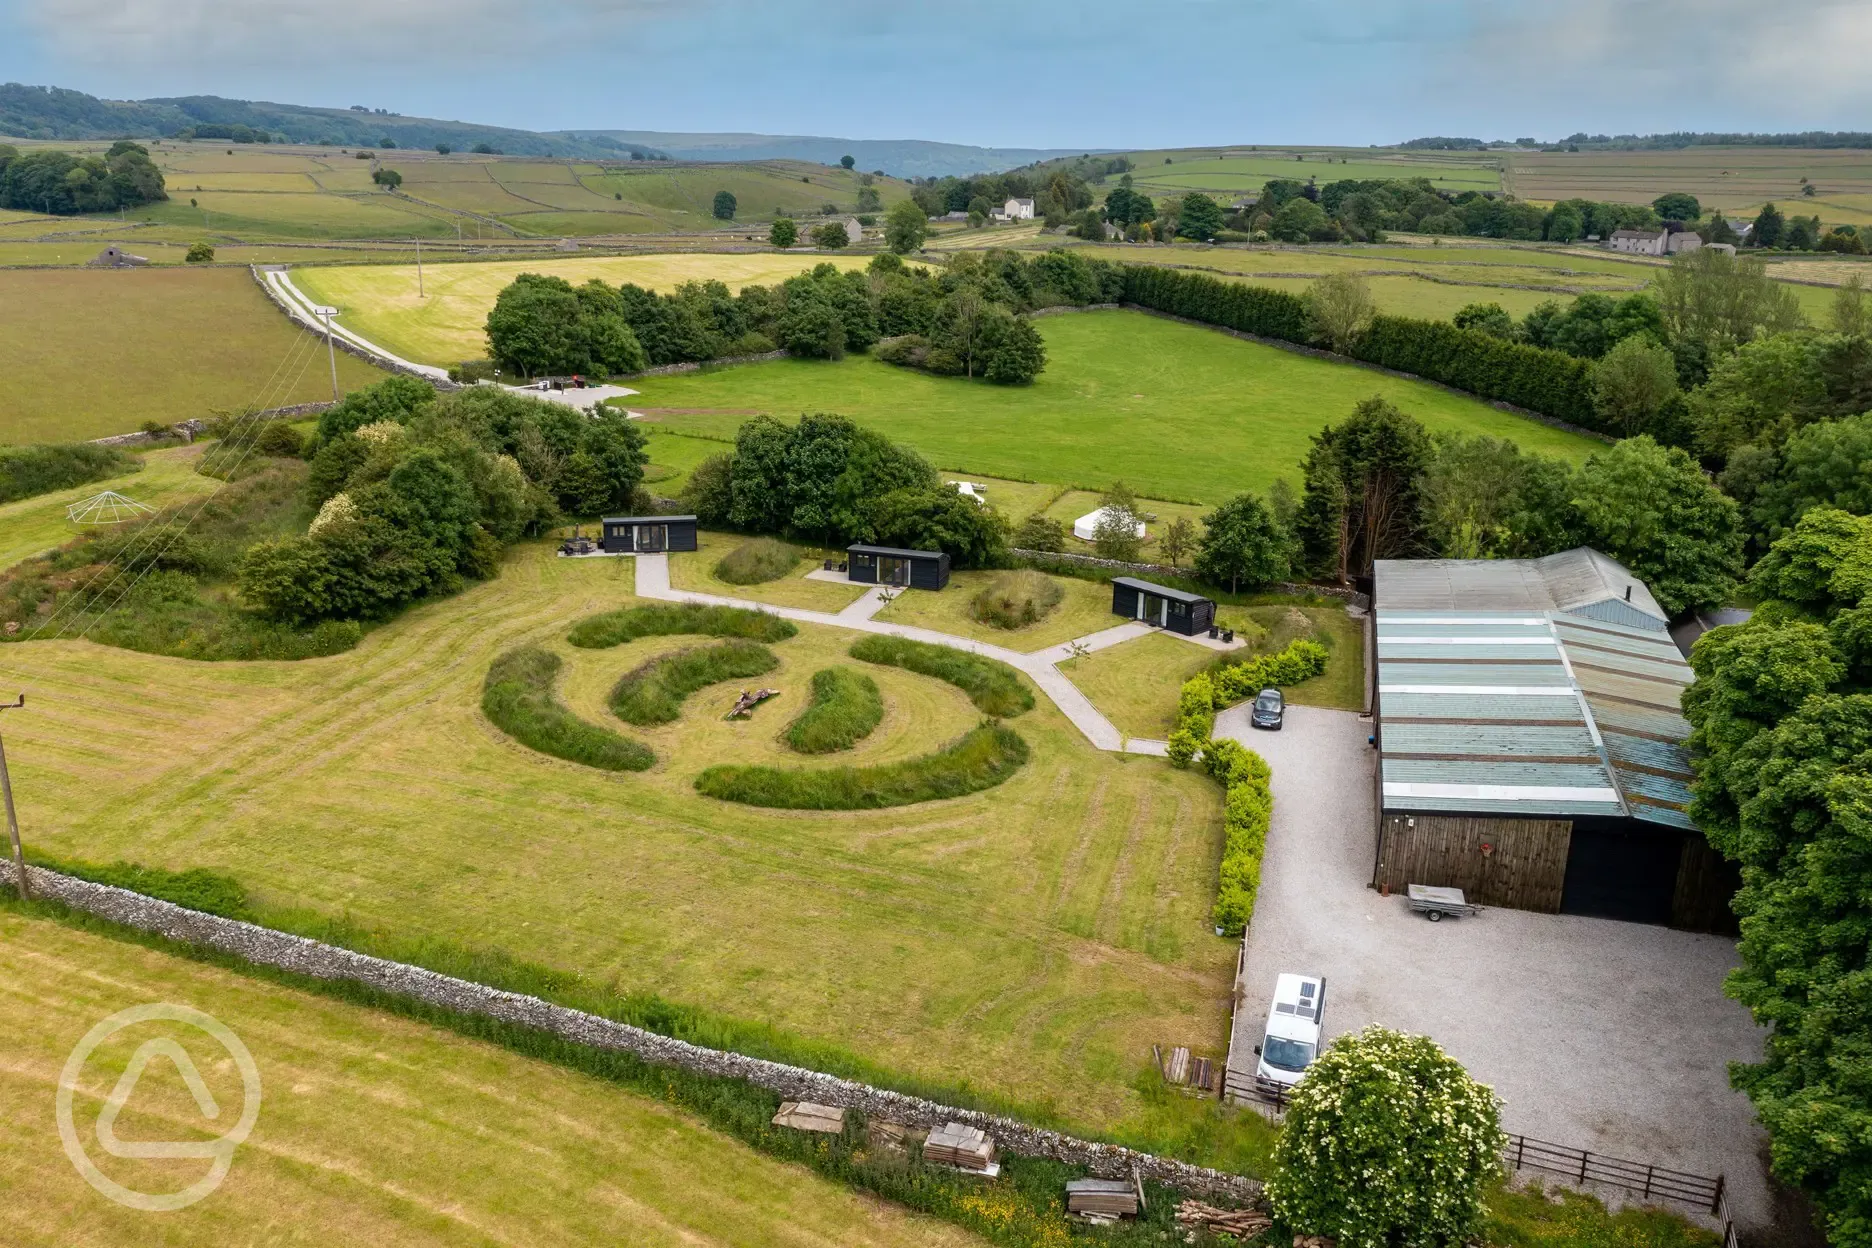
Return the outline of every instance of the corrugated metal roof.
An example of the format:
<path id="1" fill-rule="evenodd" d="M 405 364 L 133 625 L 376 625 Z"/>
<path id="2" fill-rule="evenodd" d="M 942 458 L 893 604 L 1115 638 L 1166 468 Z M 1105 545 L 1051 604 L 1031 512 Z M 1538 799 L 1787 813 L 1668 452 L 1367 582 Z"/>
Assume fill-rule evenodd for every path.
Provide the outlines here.
<path id="1" fill-rule="evenodd" d="M 1374 565 L 1375 603 L 1394 610 L 1483 612 L 1570 613 L 1629 627 L 1661 632 L 1667 627 L 1668 617 L 1644 583 L 1615 560 L 1587 546 L 1532 560 L 1379 560 Z"/>
<path id="2" fill-rule="evenodd" d="M 1616 815 L 1686 828 L 1691 772 L 1685 743 L 1690 730 L 1680 711 L 1681 693 L 1694 678 L 1665 633 L 1597 618 L 1584 620 L 1556 606 L 1533 616 L 1523 604 L 1491 613 L 1474 601 L 1421 609 L 1394 609 L 1385 595 L 1391 582 L 1381 576 L 1375 615 L 1382 782 L 1385 809 L 1563 816 Z"/>

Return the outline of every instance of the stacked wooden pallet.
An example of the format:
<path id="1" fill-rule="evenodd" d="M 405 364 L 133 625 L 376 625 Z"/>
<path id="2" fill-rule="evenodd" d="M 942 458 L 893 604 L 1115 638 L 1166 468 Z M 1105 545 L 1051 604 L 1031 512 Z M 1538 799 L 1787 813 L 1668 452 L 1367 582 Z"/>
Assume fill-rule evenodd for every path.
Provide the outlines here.
<path id="1" fill-rule="evenodd" d="M 787 1101 L 781 1104 L 780 1109 L 772 1121 L 773 1125 L 812 1132 L 839 1134 L 843 1132 L 845 1123 L 845 1110 L 812 1103 Z"/>
<path id="2" fill-rule="evenodd" d="M 1172 1049 L 1166 1060 L 1159 1051 L 1160 1068 L 1166 1083 L 1196 1092 L 1206 1093 L 1215 1091 L 1217 1070 L 1211 1059 L 1192 1055 L 1186 1047 L 1179 1046 Z"/>
<path id="3" fill-rule="evenodd" d="M 1068 1212 L 1097 1220 L 1135 1217 L 1139 1211 L 1140 1201 L 1136 1186 L 1130 1181 L 1087 1178 L 1069 1181 L 1066 1186 Z"/>
<path id="4" fill-rule="evenodd" d="M 1203 1231 L 1213 1234 L 1227 1234 L 1244 1241 L 1268 1229 L 1272 1224 L 1271 1219 L 1265 1214 L 1252 1209 L 1224 1209 L 1193 1200 L 1185 1200 L 1178 1206 L 1175 1217 L 1179 1226 L 1190 1232 Z"/>
<path id="5" fill-rule="evenodd" d="M 993 1177 L 999 1173 L 994 1142 L 982 1130 L 959 1123 L 949 1123 L 931 1132 L 923 1146 L 923 1157 L 927 1161 Z"/>

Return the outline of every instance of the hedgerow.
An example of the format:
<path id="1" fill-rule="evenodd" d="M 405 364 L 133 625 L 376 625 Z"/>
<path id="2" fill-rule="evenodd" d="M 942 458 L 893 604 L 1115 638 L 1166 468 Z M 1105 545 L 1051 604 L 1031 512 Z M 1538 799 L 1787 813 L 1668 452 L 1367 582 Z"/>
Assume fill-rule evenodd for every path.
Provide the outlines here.
<path id="1" fill-rule="evenodd" d="M 7 503 L 49 492 L 140 471 L 144 466 L 141 458 L 115 447 L 78 443 L 74 444 L 45 444 L 16 447 L 0 447 L 0 503 Z"/>
<path id="2" fill-rule="evenodd" d="M 720 765 L 705 770 L 695 779 L 696 790 L 706 796 L 757 806 L 788 809 L 847 810 L 886 808 L 962 796 L 1001 784 L 1028 760 L 1028 745 L 1010 728 L 988 720 L 935 753 L 895 763 L 827 769 L 783 769 L 764 766 Z"/>
<path id="3" fill-rule="evenodd" d="M 563 662 L 556 654 L 530 645 L 506 652 L 494 661 L 485 680 L 482 707 L 489 720 L 523 744 L 548 755 L 607 770 L 643 771 L 654 763 L 654 755 L 647 747 L 578 718 L 553 697 L 552 684 Z"/>
<path id="4" fill-rule="evenodd" d="M 790 725 L 783 738 L 792 749 L 807 754 L 822 754 L 848 749 L 873 731 L 882 719 L 883 704 L 877 685 L 872 678 L 853 669 L 841 666 L 818 671 L 812 679 L 810 704 Z"/>
<path id="5" fill-rule="evenodd" d="M 851 656 L 865 662 L 899 667 L 945 681 L 967 692 L 978 709 L 991 716 L 1012 717 L 1033 709 L 1034 697 L 1012 668 L 997 661 L 949 647 L 884 635 L 870 635 L 854 643 L 849 650 Z"/>
<path id="6" fill-rule="evenodd" d="M 797 635 L 795 624 L 769 612 L 731 607 L 693 604 L 642 605 L 588 617 L 576 624 L 568 635 L 571 645 L 599 650 L 651 635 L 698 635 L 741 638 L 763 642 L 777 642 Z"/>
<path id="7" fill-rule="evenodd" d="M 1607 432 L 1593 402 L 1592 362 L 1557 351 L 1513 342 L 1446 322 L 1380 315 L 1353 342 L 1349 354 L 1358 360 L 1430 379 L 1490 400 L 1500 400 L 1584 427 Z M 1124 301 L 1154 310 L 1263 337 L 1305 345 L 1313 345 L 1315 337 L 1302 296 L 1199 274 L 1146 265 L 1124 265 Z"/>
<path id="8" fill-rule="evenodd" d="M 623 676 L 611 691 L 609 704 L 614 713 L 630 724 L 645 726 L 674 722 L 680 715 L 683 702 L 693 692 L 722 681 L 764 674 L 778 665 L 778 658 L 763 645 L 740 639 L 732 639 L 707 647 L 687 649 L 656 657 Z"/>
<path id="9" fill-rule="evenodd" d="M 1215 712 L 1257 694 L 1261 688 L 1293 685 L 1324 672 L 1329 654 L 1319 643 L 1301 637 L 1276 654 L 1257 657 L 1190 678 L 1180 692 L 1176 727 L 1169 738 L 1169 757 L 1174 766 L 1186 767 L 1199 755 L 1205 770 L 1225 788 L 1224 841 L 1217 896 L 1212 913 L 1214 925 L 1228 935 L 1240 935 L 1253 915 L 1272 807 L 1271 770 L 1262 757 L 1232 740 L 1212 739 Z"/>

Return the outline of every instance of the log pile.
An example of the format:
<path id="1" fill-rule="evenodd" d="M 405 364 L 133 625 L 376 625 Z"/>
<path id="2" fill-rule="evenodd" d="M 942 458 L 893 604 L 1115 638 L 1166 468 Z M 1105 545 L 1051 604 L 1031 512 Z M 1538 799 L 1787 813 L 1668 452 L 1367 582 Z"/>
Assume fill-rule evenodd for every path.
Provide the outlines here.
<path id="1" fill-rule="evenodd" d="M 925 1161 L 991 1176 L 999 1174 L 994 1142 L 982 1130 L 959 1123 L 949 1123 L 931 1132 L 924 1144 L 923 1155 Z"/>
<path id="2" fill-rule="evenodd" d="M 780 691 L 773 689 L 762 689 L 753 691 L 743 690 L 731 710 L 725 718 L 730 720 L 746 718 L 750 716 L 754 708 L 766 700 L 778 695 Z"/>
<path id="3" fill-rule="evenodd" d="M 1176 1223 L 1193 1237 L 1195 1233 L 1228 1234 L 1240 1240 L 1247 1240 L 1268 1229 L 1272 1224 L 1271 1218 L 1255 1209 L 1225 1209 L 1187 1198 L 1178 1207 L 1175 1215 Z"/>

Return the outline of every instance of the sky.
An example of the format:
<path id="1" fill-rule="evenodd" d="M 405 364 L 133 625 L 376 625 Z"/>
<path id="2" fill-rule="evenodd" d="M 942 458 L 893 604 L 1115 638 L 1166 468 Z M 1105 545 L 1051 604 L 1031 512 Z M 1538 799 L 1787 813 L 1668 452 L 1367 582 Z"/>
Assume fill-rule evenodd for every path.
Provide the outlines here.
<path id="1" fill-rule="evenodd" d="M 1121 149 L 1230 143 L 1386 144 L 1425 134 L 1553 140 L 1574 133 L 1872 129 L 1872 0 L 1806 0 L 1797 22 L 1766 15 L 1757 0 L 1576 0 L 1566 5 L 1515 0 L 941 0 L 279 0 L 0 0 L 0 80 L 69 87 L 114 99 L 202 93 L 309 105 L 382 107 L 401 113 L 541 130 L 569 128 L 755 132 L 881 139 L 921 138 L 999 146 Z"/>

